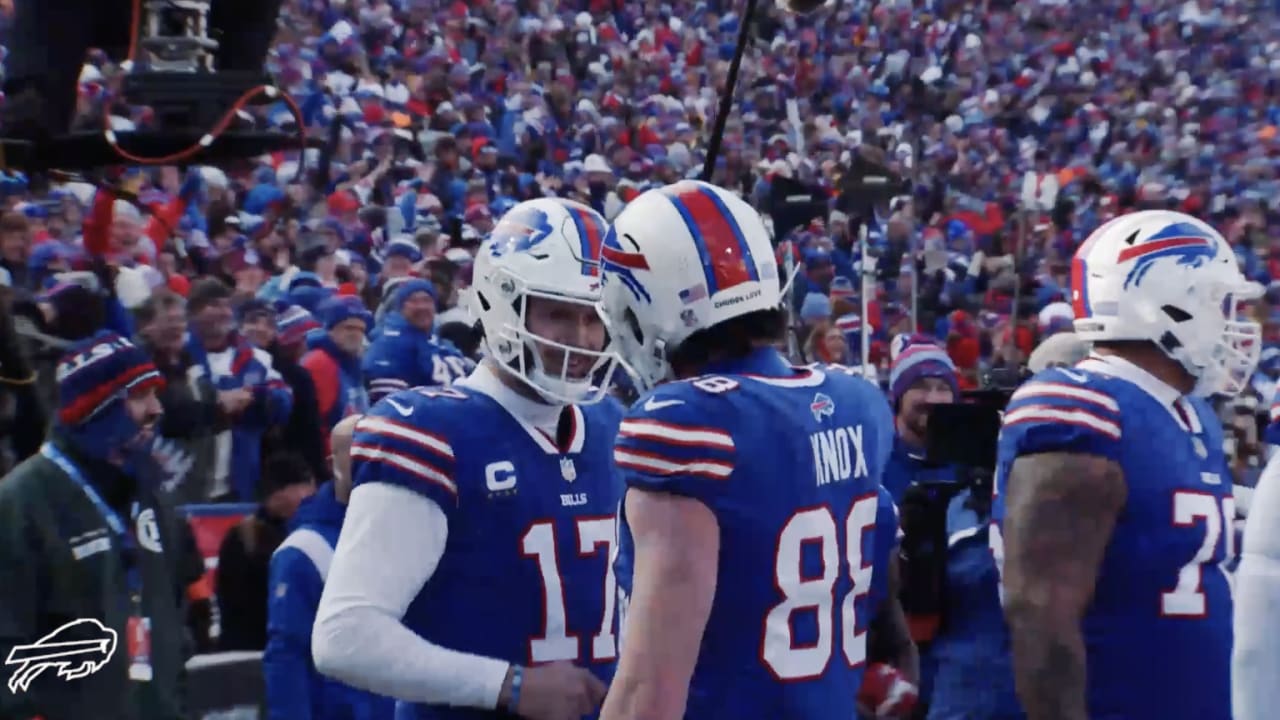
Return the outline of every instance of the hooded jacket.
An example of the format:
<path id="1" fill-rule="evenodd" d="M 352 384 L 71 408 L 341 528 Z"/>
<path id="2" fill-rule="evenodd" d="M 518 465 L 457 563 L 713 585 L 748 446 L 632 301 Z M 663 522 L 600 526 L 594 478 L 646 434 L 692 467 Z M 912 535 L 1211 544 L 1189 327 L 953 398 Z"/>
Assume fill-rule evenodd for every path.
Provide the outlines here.
<path id="1" fill-rule="evenodd" d="M 271 558 L 268 589 L 268 638 L 263 660 L 267 691 L 267 717 L 271 720 L 358 720 L 392 717 L 394 701 L 356 689 L 320 675 L 315 668 L 310 649 L 311 636 L 317 608 L 345 514 L 346 507 L 337 500 L 333 482 L 322 485 L 313 496 L 304 501 L 290 522 L 290 533 Z"/>

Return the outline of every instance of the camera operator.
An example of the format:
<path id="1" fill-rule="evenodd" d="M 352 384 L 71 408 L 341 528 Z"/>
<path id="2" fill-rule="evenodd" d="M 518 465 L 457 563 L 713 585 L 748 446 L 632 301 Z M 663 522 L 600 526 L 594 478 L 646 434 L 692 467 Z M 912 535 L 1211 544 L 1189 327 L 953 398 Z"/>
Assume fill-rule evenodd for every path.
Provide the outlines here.
<path id="1" fill-rule="evenodd" d="M 889 392 L 895 416 L 895 432 L 893 449 L 885 468 L 882 483 L 901 509 L 901 524 L 905 533 L 901 548 L 903 558 L 901 599 L 913 639 L 920 649 L 920 705 L 928 704 L 935 667 L 929 652 L 929 644 L 936 633 L 939 614 L 937 587 L 941 584 L 943 558 L 939 548 L 945 547 L 945 536 L 921 528 L 938 528 L 942 522 L 937 518 L 947 507 L 941 493 L 949 492 L 957 471 L 953 466 L 931 464 L 925 457 L 926 424 L 930 405 L 953 403 L 960 396 L 954 366 L 942 347 L 922 338 L 913 338 L 897 352 L 890 369 Z"/>
<path id="2" fill-rule="evenodd" d="M 883 484 L 897 503 L 901 504 L 908 487 L 921 482 L 952 482 L 956 470 L 950 466 L 935 466 L 925 460 L 925 437 L 929 405 L 955 403 L 959 396 L 959 387 L 954 364 L 944 350 L 935 343 L 919 338 L 912 338 L 895 356 L 890 369 L 890 397 L 895 413 L 896 430 L 893 451 L 885 470 Z"/>
<path id="3" fill-rule="evenodd" d="M 980 465 L 964 465 L 953 493 L 946 494 L 945 511 L 940 524 L 944 531 L 944 572 L 936 594 L 939 621 L 936 633 L 922 657 L 927 657 L 933 674 L 928 720 L 960 720 L 979 717 L 991 720 L 1013 720 L 1024 717 L 1015 692 L 1009 637 L 1003 616 L 999 592 L 1000 575 L 989 547 L 994 461 L 999 414 L 995 406 L 950 406 L 989 414 L 988 431 L 983 441 L 967 436 L 985 434 L 972 428 L 979 423 L 952 420 L 942 423 L 951 427 L 955 443 L 967 443 L 989 457 Z M 973 412 L 966 411 L 961 417 L 976 417 Z"/>
<path id="4" fill-rule="evenodd" d="M 954 367 L 939 346 L 923 341 L 909 342 L 897 355 L 891 370 L 890 391 L 897 417 L 897 436 L 884 484 L 899 500 L 902 510 L 903 603 L 921 658 L 922 703 L 930 720 L 1020 717 L 1010 666 L 1008 643 L 998 596 L 998 573 L 988 548 L 987 529 L 990 518 L 990 473 L 969 468 L 937 451 L 936 426 L 928 419 L 941 408 L 962 408 L 967 416 L 990 412 L 991 438 L 981 439 L 983 427 L 965 421 L 945 423 L 956 433 L 949 444 L 990 445 L 987 465 L 994 464 L 994 433 L 999 421 L 996 410 L 957 404 L 961 399 Z"/>

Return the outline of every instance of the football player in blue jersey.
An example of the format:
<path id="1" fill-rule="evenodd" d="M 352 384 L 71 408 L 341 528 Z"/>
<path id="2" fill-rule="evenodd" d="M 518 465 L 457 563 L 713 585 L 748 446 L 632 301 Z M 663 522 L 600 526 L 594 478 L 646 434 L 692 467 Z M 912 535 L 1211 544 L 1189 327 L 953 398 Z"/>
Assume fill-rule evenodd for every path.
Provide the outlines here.
<path id="1" fill-rule="evenodd" d="M 483 330 L 486 359 L 467 377 L 452 386 L 401 390 L 378 403 L 357 425 L 352 451 L 354 487 L 313 632 L 313 652 L 318 670 L 343 682 L 404 701 L 396 716 L 458 720 L 512 715 L 539 720 L 576 720 L 597 710 L 615 661 L 615 586 L 610 562 L 616 534 L 614 516 L 623 490 L 610 458 L 622 409 L 590 381 L 615 363 L 596 304 L 601 286 L 597 258 L 606 223 L 596 212 L 575 203 L 544 198 L 520 204 L 507 213 L 475 258 L 472 303 Z"/>
<path id="2" fill-rule="evenodd" d="M 1072 263 L 1072 293 L 1076 334 L 1093 345 L 1093 355 L 1071 368 L 1053 368 L 1037 374 L 1014 394 L 1004 416 L 999 451 L 991 544 L 998 561 L 1003 555 L 1003 600 L 1010 629 L 1017 692 L 1028 718 L 1141 718 L 1225 720 L 1231 717 L 1232 594 L 1222 562 L 1234 554 L 1232 483 L 1223 449 L 1223 428 L 1205 396 L 1236 393 L 1248 382 L 1262 345 L 1259 325 L 1238 319 L 1241 302 L 1261 296 L 1262 288 L 1244 279 L 1231 248 L 1217 231 L 1195 218 L 1171 211 L 1143 211 L 1122 216 L 1098 228 L 1079 248 Z"/>
<path id="3" fill-rule="evenodd" d="M 1236 573 L 1236 604 L 1234 622 L 1235 643 L 1232 670 L 1232 707 L 1234 720 L 1268 720 L 1276 716 L 1276 708 L 1280 706 L 1280 645 L 1275 641 L 1280 635 L 1280 552 L 1280 454 L 1273 454 L 1261 475 L 1248 507 L 1241 561 Z M 1269 437 L 1275 426 L 1274 421 L 1268 431 Z"/>
<path id="4" fill-rule="evenodd" d="M 757 212 L 734 194 L 706 183 L 686 181 L 641 194 L 617 216 L 602 249 L 602 311 L 612 339 L 644 393 L 622 421 L 614 456 L 628 487 L 619 516 L 617 572 L 621 628 L 619 666 L 601 718 L 851 718 L 868 651 L 867 634 L 876 598 L 894 596 L 878 587 L 888 579 L 877 574 L 877 553 L 891 547 L 895 520 L 892 508 L 883 508 L 879 478 L 892 441 L 893 423 L 886 399 L 873 385 L 845 370 L 793 368 L 776 349 L 785 325 L 779 276 L 770 239 Z"/>
<path id="5" fill-rule="evenodd" d="M 1275 716 L 1275 710 L 1280 704 L 1280 647 L 1276 640 L 1280 635 L 1280 614 L 1275 611 L 1280 605 L 1280 453 L 1273 453 L 1259 477 L 1252 496 L 1244 506 L 1247 511 L 1247 523 L 1244 529 L 1240 564 L 1236 571 L 1236 603 L 1234 623 L 1235 642 L 1232 669 L 1234 720 L 1264 720 Z M 1280 445 L 1280 384 L 1274 389 L 1269 410 L 1269 421 L 1263 433 L 1263 441 L 1269 445 Z"/>

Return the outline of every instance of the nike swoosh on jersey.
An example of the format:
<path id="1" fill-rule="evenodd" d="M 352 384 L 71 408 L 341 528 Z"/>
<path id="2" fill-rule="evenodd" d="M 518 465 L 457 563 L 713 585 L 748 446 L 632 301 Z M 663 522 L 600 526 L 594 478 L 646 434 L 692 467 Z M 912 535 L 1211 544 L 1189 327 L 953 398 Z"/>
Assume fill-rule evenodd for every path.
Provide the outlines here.
<path id="1" fill-rule="evenodd" d="M 643 410 L 651 412 L 664 408 L 684 404 L 683 400 L 674 399 L 662 400 L 658 400 L 654 398 L 648 398 L 643 405 Z"/>
<path id="2" fill-rule="evenodd" d="M 1060 373 L 1070 379 L 1078 383 L 1086 383 L 1089 379 L 1087 375 L 1064 369 L 1060 369 Z"/>
<path id="3" fill-rule="evenodd" d="M 387 401 L 402 417 L 410 417 L 413 412 L 413 408 L 404 406 L 392 399 L 388 398 Z"/>

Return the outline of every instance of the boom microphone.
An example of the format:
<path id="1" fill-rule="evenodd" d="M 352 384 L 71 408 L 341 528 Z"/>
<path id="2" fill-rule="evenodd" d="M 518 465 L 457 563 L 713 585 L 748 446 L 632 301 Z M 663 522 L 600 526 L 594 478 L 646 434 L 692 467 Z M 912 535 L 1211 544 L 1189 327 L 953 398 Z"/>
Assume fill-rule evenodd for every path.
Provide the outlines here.
<path id="1" fill-rule="evenodd" d="M 725 87 L 723 91 L 710 138 L 707 145 L 707 152 L 701 176 L 702 181 L 711 182 L 713 177 L 728 116 L 732 108 L 741 62 L 750 38 L 758 0 L 747 0 L 745 11 L 741 20 L 734 54 L 731 60 Z M 778 7 L 788 12 L 804 15 L 835 4 L 835 0 L 775 0 Z"/>
<path id="2" fill-rule="evenodd" d="M 789 12 L 802 15 L 811 13 L 831 4 L 831 0 L 777 0 L 777 5 L 781 8 Z"/>

